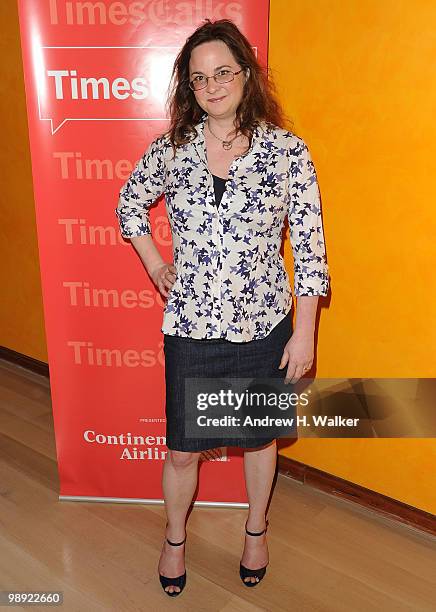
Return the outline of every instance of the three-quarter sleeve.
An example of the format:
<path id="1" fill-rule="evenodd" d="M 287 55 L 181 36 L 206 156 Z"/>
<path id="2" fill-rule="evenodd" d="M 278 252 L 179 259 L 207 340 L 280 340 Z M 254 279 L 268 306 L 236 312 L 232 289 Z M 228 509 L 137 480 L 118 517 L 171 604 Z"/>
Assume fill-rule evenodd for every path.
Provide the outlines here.
<path id="1" fill-rule="evenodd" d="M 165 185 L 165 175 L 164 148 L 162 144 L 162 136 L 151 142 L 151 143 L 126 182 L 120 190 L 118 204 L 115 211 L 119 223 L 121 235 L 126 238 L 150 234 L 152 233 L 149 215 L 149 207 L 164 193 Z"/>
<path id="2" fill-rule="evenodd" d="M 321 213 L 320 195 L 316 172 L 308 147 L 300 137 L 296 148 L 292 150 L 290 161 L 290 201 L 288 215 L 290 231 L 290 239 L 293 252 L 294 266 L 294 296 L 326 296 L 329 285 L 329 270 L 326 260 L 325 245 Z"/>

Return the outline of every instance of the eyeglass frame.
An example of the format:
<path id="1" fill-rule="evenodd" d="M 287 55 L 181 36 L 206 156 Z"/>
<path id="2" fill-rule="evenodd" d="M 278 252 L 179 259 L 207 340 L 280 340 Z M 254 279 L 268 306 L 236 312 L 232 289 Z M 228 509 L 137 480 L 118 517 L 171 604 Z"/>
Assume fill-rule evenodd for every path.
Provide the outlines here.
<path id="1" fill-rule="evenodd" d="M 188 81 L 188 85 L 191 90 L 194 91 L 198 91 L 203 89 L 207 87 L 208 85 L 208 81 L 210 78 L 214 78 L 215 82 L 218 84 L 224 84 L 222 83 L 218 83 L 218 81 L 216 81 L 216 75 L 215 74 L 210 76 L 202 75 L 204 76 L 206 80 L 206 84 L 198 89 L 194 89 L 194 88 L 190 86 L 193 81 Z M 225 81 L 225 83 L 232 82 L 237 74 L 244 71 L 246 69 L 242 68 L 240 70 L 236 71 L 236 72 L 232 70 L 227 70 L 233 74 L 233 76 L 229 81 Z"/>

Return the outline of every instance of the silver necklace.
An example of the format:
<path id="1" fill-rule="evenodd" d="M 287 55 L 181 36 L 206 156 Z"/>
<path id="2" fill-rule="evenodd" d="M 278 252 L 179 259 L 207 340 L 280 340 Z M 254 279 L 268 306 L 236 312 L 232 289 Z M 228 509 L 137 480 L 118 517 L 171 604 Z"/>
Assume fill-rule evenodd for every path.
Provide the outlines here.
<path id="1" fill-rule="evenodd" d="M 222 142 L 222 147 L 226 150 L 228 150 L 232 148 L 233 142 L 239 135 L 233 136 L 235 137 L 230 140 L 225 140 L 220 138 L 214 134 L 210 128 L 208 119 L 207 121 L 207 125 L 210 133 L 216 138 Z"/>

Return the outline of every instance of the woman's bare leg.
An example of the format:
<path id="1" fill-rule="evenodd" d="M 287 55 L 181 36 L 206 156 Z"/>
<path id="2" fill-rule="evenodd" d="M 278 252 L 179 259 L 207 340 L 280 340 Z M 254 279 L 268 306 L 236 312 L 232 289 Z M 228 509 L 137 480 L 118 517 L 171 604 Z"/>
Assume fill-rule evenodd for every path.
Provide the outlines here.
<path id="1" fill-rule="evenodd" d="M 165 460 L 163 470 L 162 485 L 165 503 L 165 508 L 168 522 L 165 533 L 165 537 L 174 542 L 181 542 L 185 537 L 185 530 L 186 518 L 198 481 L 198 460 L 201 452 L 186 452 L 169 450 Z M 184 562 L 185 545 L 171 546 L 165 540 L 163 546 L 158 568 L 160 573 L 169 578 L 180 576 L 185 571 Z M 178 586 L 169 586 L 165 590 L 169 592 L 180 591 Z"/>
<path id="2" fill-rule="evenodd" d="M 247 449 L 244 454 L 244 470 L 247 493 L 249 504 L 249 511 L 247 521 L 247 530 L 255 532 L 262 531 L 265 527 L 267 505 L 269 500 L 276 467 L 277 457 L 276 440 L 259 450 L 253 450 Z M 251 569 L 255 569 L 265 566 L 269 560 L 268 549 L 266 535 L 258 536 L 252 536 L 246 535 L 244 551 L 241 561 L 243 565 Z M 245 581 L 257 582 L 256 577 L 247 577 Z"/>

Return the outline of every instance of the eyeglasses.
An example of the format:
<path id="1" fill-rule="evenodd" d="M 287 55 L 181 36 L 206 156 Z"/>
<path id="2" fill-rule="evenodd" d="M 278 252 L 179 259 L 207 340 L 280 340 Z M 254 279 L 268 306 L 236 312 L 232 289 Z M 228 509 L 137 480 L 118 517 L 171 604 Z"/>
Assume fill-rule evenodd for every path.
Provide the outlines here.
<path id="1" fill-rule="evenodd" d="M 210 78 L 214 78 L 215 82 L 219 84 L 223 84 L 232 81 L 236 75 L 243 71 L 243 68 L 236 72 L 229 70 L 225 69 L 221 70 L 214 75 L 208 77 L 204 75 L 200 75 L 196 76 L 193 80 L 189 82 L 189 86 L 192 90 L 196 91 L 207 87 L 208 81 Z"/>

